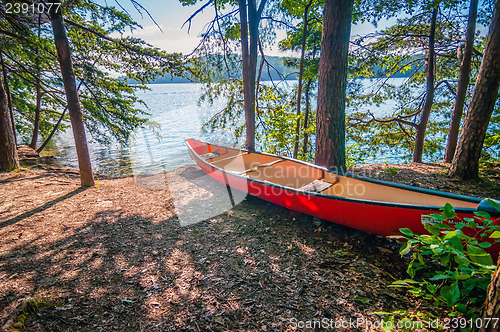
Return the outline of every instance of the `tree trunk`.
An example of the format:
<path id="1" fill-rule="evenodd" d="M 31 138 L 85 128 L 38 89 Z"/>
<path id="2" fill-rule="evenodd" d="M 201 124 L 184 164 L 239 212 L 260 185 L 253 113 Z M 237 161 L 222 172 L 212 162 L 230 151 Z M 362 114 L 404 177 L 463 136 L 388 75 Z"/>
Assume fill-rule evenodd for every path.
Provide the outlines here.
<path id="1" fill-rule="evenodd" d="M 448 163 L 452 162 L 456 149 L 461 119 L 462 118 L 466 95 L 470 79 L 471 67 L 471 60 L 473 49 L 478 2 L 478 0 L 471 0 L 469 13 L 464 55 L 461 64 L 459 75 L 459 79 L 453 111 L 448 135 L 447 144 L 444 161 Z"/>
<path id="2" fill-rule="evenodd" d="M 308 136 L 307 129 L 309 120 L 310 108 L 310 96 L 311 80 L 309 80 L 306 86 L 305 97 L 305 107 L 304 128 L 304 133 L 302 151 L 303 151 L 303 155 L 306 156 L 308 151 L 308 140 L 309 134 Z"/>
<path id="3" fill-rule="evenodd" d="M 496 271 L 488 288 L 487 298 L 483 307 L 483 315 L 481 320 L 477 320 L 477 322 L 481 322 L 484 326 L 478 327 L 476 326 L 481 324 L 474 324 L 474 332 L 492 332 L 500 330 L 500 261 L 499 259 Z M 486 323 L 488 318 L 491 319 L 497 319 L 495 320 L 490 320 L 488 326 Z"/>
<path id="4" fill-rule="evenodd" d="M 302 93 L 302 84 L 304 68 L 304 63 L 306 43 L 306 39 L 308 20 L 308 14 L 309 8 L 313 0 L 309 0 L 305 7 L 304 11 L 303 26 L 302 38 L 301 51 L 301 55 L 299 69 L 299 76 L 297 98 L 297 109 L 296 113 L 297 117 L 296 123 L 295 138 L 294 143 L 293 158 L 297 158 L 299 146 L 300 126 L 301 103 Z"/>
<path id="5" fill-rule="evenodd" d="M 38 57 L 39 52 L 37 47 L 35 54 L 36 72 L 37 77 L 35 85 L 36 89 L 36 102 L 34 124 L 33 129 L 33 133 L 31 142 L 29 145 L 32 149 L 36 149 L 38 138 L 39 124 L 40 120 L 41 104 L 42 95 L 41 90 L 41 82 L 40 78 L 41 74 L 40 65 L 40 61 Z M 40 40 L 41 28 L 41 13 L 39 13 L 38 18 L 38 40 Z"/>
<path id="6" fill-rule="evenodd" d="M 427 81 L 426 96 L 421 115 L 420 121 L 416 129 L 416 135 L 413 156 L 413 162 L 422 162 L 423 151 L 426 129 L 433 103 L 435 89 L 434 84 L 435 77 L 434 73 L 435 65 L 435 34 L 438 8 L 437 4 L 432 13 L 429 37 L 429 43 L 427 52 L 426 67 Z"/>
<path id="7" fill-rule="evenodd" d="M 242 56 L 243 72 L 244 94 L 244 102 L 246 133 L 246 139 L 245 148 L 250 151 L 255 151 L 255 104 L 256 88 L 255 81 L 258 50 L 259 28 L 260 19 L 263 9 L 267 0 L 261 0 L 259 7 L 257 9 L 256 0 L 248 0 L 248 7 L 246 0 L 239 0 L 240 21 L 241 31 Z"/>
<path id="8" fill-rule="evenodd" d="M 56 13 L 53 9 L 50 13 L 51 22 L 59 61 L 66 95 L 68 109 L 70 117 L 77 153 L 80 173 L 81 186 L 91 186 L 95 185 L 92 173 L 91 163 L 87 143 L 82 113 L 75 82 L 75 77 L 72 64 L 69 44 L 64 25 L 61 10 Z"/>
<path id="9" fill-rule="evenodd" d="M 19 168 L 19 164 L 17 155 L 16 144 L 14 140 L 13 130 L 9 113 L 9 109 L 7 101 L 7 95 L 3 85 L 2 80 L 0 80 L 0 171 L 10 171 Z"/>
<path id="10" fill-rule="evenodd" d="M 500 0 L 496 0 L 488 37 L 481 65 L 466 118 L 461 132 L 458 146 L 451 165 L 450 174 L 465 179 L 478 178 L 479 161 L 489 122 L 497 100 L 500 83 Z"/>
<path id="11" fill-rule="evenodd" d="M 240 21 L 241 31 L 242 57 L 244 96 L 244 108 L 246 131 L 246 139 L 245 148 L 251 151 L 255 150 L 255 106 L 254 89 L 252 89 L 251 81 L 255 79 L 254 75 L 252 76 L 250 63 L 249 48 L 248 26 L 247 11 L 247 5 L 246 0 L 239 0 Z"/>
<path id="12" fill-rule="evenodd" d="M 7 102 L 9 110 L 11 123 L 12 131 L 14 139 L 14 144 L 17 145 L 17 136 L 15 130 L 15 124 L 13 108 L 12 98 L 8 81 L 7 76 L 7 71 L 4 62 L 3 58 L 3 54 L 4 53 L 0 52 L 0 60 L 2 68 L 3 82 L 7 97 Z"/>
<path id="13" fill-rule="evenodd" d="M 331 168 L 335 167 L 341 170 L 345 169 L 345 112 L 348 58 L 348 53 L 353 5 L 353 0 L 325 0 L 323 29 L 321 47 L 321 55 L 319 67 L 319 77 L 318 100 L 316 136 L 316 147 L 315 164 Z"/>
<path id="14" fill-rule="evenodd" d="M 62 121 L 64 117 L 64 116 L 68 109 L 67 107 L 67 105 L 61 114 L 57 122 L 54 126 L 51 132 L 42 144 L 36 151 L 39 153 L 43 150 L 50 141 L 56 132 Z M 77 91 L 80 91 L 79 90 L 82 85 L 84 81 L 85 80 L 80 80 L 79 84 L 77 88 Z"/>
<path id="15" fill-rule="evenodd" d="M 32 139 L 30 144 L 29 145 L 32 149 L 36 149 L 38 138 L 39 124 L 40 120 L 41 102 L 42 95 L 41 90 L 41 84 L 39 76 L 38 76 L 36 80 L 36 100 L 35 117 L 34 122 Z"/>

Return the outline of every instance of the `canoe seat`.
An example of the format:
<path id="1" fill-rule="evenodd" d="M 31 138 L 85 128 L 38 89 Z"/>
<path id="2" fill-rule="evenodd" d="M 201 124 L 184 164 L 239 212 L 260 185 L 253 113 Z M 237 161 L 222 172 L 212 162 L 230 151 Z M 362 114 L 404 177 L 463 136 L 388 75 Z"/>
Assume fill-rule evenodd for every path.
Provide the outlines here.
<path id="1" fill-rule="evenodd" d="M 299 188 L 298 189 L 298 190 L 303 191 L 314 192 L 319 193 L 329 188 L 334 184 L 336 183 L 327 182 L 320 179 L 317 179 Z"/>

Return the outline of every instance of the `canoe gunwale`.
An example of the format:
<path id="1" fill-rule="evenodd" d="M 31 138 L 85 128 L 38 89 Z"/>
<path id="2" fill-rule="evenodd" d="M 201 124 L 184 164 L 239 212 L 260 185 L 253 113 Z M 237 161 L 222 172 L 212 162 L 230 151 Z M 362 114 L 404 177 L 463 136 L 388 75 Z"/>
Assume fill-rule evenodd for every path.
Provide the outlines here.
<path id="1" fill-rule="evenodd" d="M 479 204 L 483 199 L 470 196 L 461 195 L 405 185 L 365 177 L 346 172 L 337 171 L 333 171 L 325 167 L 313 164 L 309 162 L 298 160 L 292 158 L 260 152 L 252 152 L 242 149 L 231 148 L 207 142 L 197 140 L 189 137 L 185 142 L 189 152 L 196 157 L 196 160 L 224 174 L 236 177 L 243 180 L 254 182 L 273 187 L 294 192 L 298 195 L 302 195 L 313 196 L 341 201 L 351 202 L 361 204 L 375 205 L 399 208 L 421 210 L 426 210 L 439 212 L 441 207 L 439 206 L 413 204 L 389 202 L 344 197 L 300 190 L 297 188 L 290 187 L 270 182 L 251 178 L 237 173 L 229 172 L 224 169 L 213 164 L 208 160 L 204 160 L 194 150 L 188 142 L 190 140 L 216 147 L 228 150 L 229 149 L 244 152 L 248 154 L 253 153 L 274 157 L 278 157 L 289 161 L 294 162 L 318 169 L 327 172 L 359 180 L 386 186 L 430 195 L 476 203 Z M 479 210 L 476 208 L 472 208 L 454 207 L 456 212 L 470 214 Z"/>

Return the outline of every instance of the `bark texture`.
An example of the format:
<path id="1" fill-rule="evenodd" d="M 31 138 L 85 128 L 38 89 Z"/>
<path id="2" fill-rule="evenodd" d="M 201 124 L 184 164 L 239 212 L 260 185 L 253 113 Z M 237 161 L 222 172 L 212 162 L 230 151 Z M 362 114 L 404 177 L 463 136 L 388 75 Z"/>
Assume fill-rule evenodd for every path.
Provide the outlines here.
<path id="1" fill-rule="evenodd" d="M 41 84 L 40 79 L 41 78 L 37 77 L 36 82 L 36 100 L 35 117 L 34 121 L 32 139 L 30 144 L 29 145 L 32 149 L 36 149 L 38 139 L 39 125 L 40 121 L 41 103 L 42 96 L 41 89 Z"/>
<path id="2" fill-rule="evenodd" d="M 479 161 L 489 122 L 497 100 L 500 83 L 500 0 L 495 0 L 495 7 L 491 23 L 484 54 L 467 115 L 461 132 L 458 146 L 451 165 L 450 174 L 465 179 L 478 178 Z"/>
<path id="3" fill-rule="evenodd" d="M 68 110 L 70 117 L 77 153 L 80 173 L 80 178 L 82 186 L 93 186 L 95 185 L 92 173 L 91 163 L 89 154 L 84 126 L 83 117 L 76 87 L 74 73 L 70 54 L 71 56 L 68 40 L 63 22 L 62 14 L 59 9 L 59 12 L 51 12 L 50 14 L 55 43 L 66 95 Z"/>
<path id="4" fill-rule="evenodd" d="M 15 144 L 17 145 L 17 138 L 15 128 L 15 124 L 12 99 L 8 80 L 7 75 L 7 71 L 4 63 L 3 56 L 2 52 L 0 50 L 0 60 L 2 68 L 2 72 L 4 88 L 7 96 L 7 101 L 10 114 L 11 125 L 13 129 L 13 135 Z"/>
<path id="5" fill-rule="evenodd" d="M 40 121 L 41 103 L 42 99 L 41 84 L 41 78 L 40 61 L 38 57 L 39 51 L 37 47 L 35 54 L 36 54 L 35 62 L 36 64 L 36 76 L 37 74 L 35 86 L 36 90 L 36 99 L 35 116 L 33 130 L 32 139 L 29 145 L 32 149 L 36 149 L 38 139 L 39 125 Z M 38 17 L 38 40 L 40 40 L 41 28 L 41 12 Z"/>
<path id="6" fill-rule="evenodd" d="M 7 95 L 3 85 L 2 80 L 0 80 L 0 171 L 10 171 L 19 168 L 19 164 L 17 155 L 16 144 L 14 138 L 13 130 L 11 122 L 9 109 L 7 99 Z"/>
<path id="7" fill-rule="evenodd" d="M 471 60 L 473 49 L 478 4 L 478 0 L 471 0 L 470 5 L 464 53 L 459 74 L 459 79 L 450 127 L 448 135 L 446 151 L 445 152 L 444 162 L 452 162 L 455 153 L 458 140 L 459 129 L 464 107 L 467 90 L 469 85 L 471 69 Z"/>
<path id="8" fill-rule="evenodd" d="M 307 131 L 309 119 L 310 109 L 310 100 L 311 80 L 309 80 L 306 86 L 305 97 L 305 105 L 304 128 L 304 132 L 303 143 L 302 147 L 303 155 L 306 156 L 308 151 L 308 140 L 309 136 Z"/>
<path id="9" fill-rule="evenodd" d="M 316 147 L 315 164 L 331 168 L 335 167 L 341 169 L 345 169 L 345 112 L 348 52 L 353 6 L 353 0 L 325 0 L 323 28 L 321 46 L 321 55 L 319 67 L 319 79 L 316 137 Z"/>
<path id="10" fill-rule="evenodd" d="M 481 322 L 485 325 L 477 329 L 477 324 L 474 329 L 475 332 L 492 332 L 500 330 L 500 265 L 500 259 L 498 262 L 497 269 L 488 288 L 487 298 L 484 305 L 483 310 L 483 314 Z M 498 320 L 491 320 L 486 328 L 487 318 L 495 318 Z"/>
<path id="11" fill-rule="evenodd" d="M 420 121 L 416 129 L 416 135 L 413 156 L 413 162 L 422 162 L 422 158 L 427 124 L 432 108 L 435 90 L 434 84 L 435 78 L 434 69 L 435 71 L 435 39 L 437 15 L 438 11 L 438 5 L 433 9 L 429 35 L 429 43 L 427 51 L 426 66 L 426 98 L 422 109 Z"/>
<path id="12" fill-rule="evenodd" d="M 257 8 L 256 0 L 239 0 L 240 23 L 241 29 L 242 59 L 243 74 L 244 94 L 244 107 L 246 131 L 246 139 L 245 148 L 251 151 L 255 151 L 255 107 L 256 105 L 255 100 L 256 96 L 255 89 L 256 86 L 255 81 L 258 49 L 259 25 L 262 13 L 267 0 L 261 0 L 259 7 Z"/>

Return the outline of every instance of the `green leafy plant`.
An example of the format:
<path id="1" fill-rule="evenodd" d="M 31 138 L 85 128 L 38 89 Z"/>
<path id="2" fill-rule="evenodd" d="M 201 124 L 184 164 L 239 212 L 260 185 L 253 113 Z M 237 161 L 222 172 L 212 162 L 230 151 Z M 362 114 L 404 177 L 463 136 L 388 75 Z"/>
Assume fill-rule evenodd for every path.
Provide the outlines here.
<path id="1" fill-rule="evenodd" d="M 6 330 L 11 331 L 19 331 L 24 329 L 26 321 L 30 315 L 36 315 L 40 309 L 49 308 L 55 307 L 59 303 L 51 298 L 43 297 L 41 298 L 29 298 L 24 301 L 21 305 L 21 309 L 16 317 L 13 321 L 8 321 L 4 327 L 8 326 Z"/>
<path id="2" fill-rule="evenodd" d="M 404 310 L 398 310 L 390 312 L 373 312 L 377 315 L 382 316 L 381 323 L 381 329 L 386 332 L 394 330 L 396 328 L 404 332 L 410 332 L 416 330 L 422 330 L 428 328 L 442 328 L 442 326 L 435 320 L 437 317 L 431 314 L 429 315 L 420 311 L 414 313 L 410 313 Z"/>
<path id="3" fill-rule="evenodd" d="M 494 224 L 489 214 L 483 211 L 475 212 L 474 218 L 459 218 L 451 205 L 447 203 L 442 209 L 440 214 L 430 214 L 430 221 L 424 225 L 429 234 L 418 235 L 406 228 L 399 230 L 406 241 L 401 247 L 400 252 L 401 256 L 412 253 L 412 259 L 408 266 L 407 271 L 410 278 L 393 282 L 390 286 L 407 288 L 408 292 L 414 296 L 433 301 L 436 306 L 446 306 L 450 308 L 450 316 L 464 315 L 473 318 L 478 316 L 486 296 L 486 291 L 496 267 L 489 253 L 484 250 L 500 239 L 500 227 Z M 490 204 L 500 212 L 500 207 L 496 202 L 489 200 Z"/>
<path id="4" fill-rule="evenodd" d="M 394 167 L 389 167 L 383 170 L 385 171 L 382 172 L 387 173 L 388 173 L 392 175 L 396 175 L 398 171 L 399 170 Z"/>

